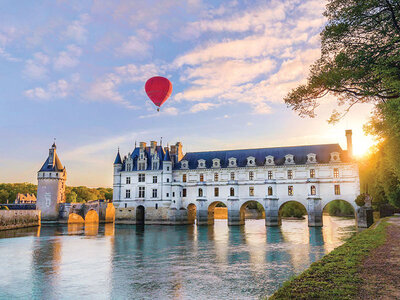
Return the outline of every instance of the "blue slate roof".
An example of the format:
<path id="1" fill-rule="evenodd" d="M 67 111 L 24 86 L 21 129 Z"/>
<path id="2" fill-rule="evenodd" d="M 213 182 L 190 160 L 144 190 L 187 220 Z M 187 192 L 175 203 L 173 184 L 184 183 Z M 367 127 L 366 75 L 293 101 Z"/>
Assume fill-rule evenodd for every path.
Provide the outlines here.
<path id="1" fill-rule="evenodd" d="M 119 149 L 116 157 L 116 158 L 114 162 L 114 164 L 122 164 L 121 155 L 120 157 Z"/>
<path id="2" fill-rule="evenodd" d="M 53 163 L 49 165 L 49 156 L 39 171 L 40 172 L 46 171 L 48 172 L 52 171 L 53 172 L 58 172 L 63 171 L 64 168 L 61 163 L 56 153 L 55 154 L 55 158 Z"/>
<path id="3" fill-rule="evenodd" d="M 166 150 L 166 153 L 165 153 L 163 161 L 171 161 L 170 155 L 168 150 Z"/>
<path id="4" fill-rule="evenodd" d="M 220 159 L 220 166 L 223 168 L 228 166 L 228 158 L 236 158 L 238 168 L 247 166 L 247 158 L 251 156 L 255 158 L 255 162 L 257 166 L 261 166 L 265 165 L 265 158 L 270 155 L 274 157 L 275 165 L 283 165 L 287 154 L 291 154 L 294 155 L 295 164 L 305 164 L 307 161 L 307 155 L 311 153 L 316 154 L 316 159 L 318 163 L 326 163 L 330 161 L 330 153 L 335 152 L 341 153 L 340 154 L 341 161 L 347 161 L 347 151 L 343 151 L 339 144 L 324 144 L 320 145 L 315 145 L 268 148 L 249 149 L 231 150 L 215 151 L 197 152 L 192 152 L 186 153 L 182 160 L 187 160 L 189 169 L 197 169 L 198 165 L 198 160 L 203 159 L 206 161 L 206 168 L 212 168 L 212 159 L 216 158 Z M 180 162 L 174 166 L 174 169 L 181 169 Z"/>
<path id="5" fill-rule="evenodd" d="M 163 169 L 163 163 L 165 155 L 164 149 L 160 146 L 156 146 L 155 150 L 158 156 L 159 160 L 159 169 Z M 133 160 L 133 166 L 132 170 L 136 171 L 138 170 L 137 166 L 137 162 L 139 157 L 140 151 L 140 147 L 136 147 L 133 151 L 131 155 L 131 157 Z M 147 159 L 147 165 L 146 170 L 152 170 L 152 162 L 151 151 L 151 147 L 145 147 L 144 152 L 145 155 Z M 124 158 L 122 169 L 122 171 L 126 171 L 126 162 Z"/>

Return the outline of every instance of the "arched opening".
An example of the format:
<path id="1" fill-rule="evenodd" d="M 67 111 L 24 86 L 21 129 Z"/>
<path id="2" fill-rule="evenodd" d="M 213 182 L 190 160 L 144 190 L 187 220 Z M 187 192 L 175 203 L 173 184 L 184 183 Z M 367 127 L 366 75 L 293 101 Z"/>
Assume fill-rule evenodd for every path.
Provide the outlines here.
<path id="1" fill-rule="evenodd" d="M 85 224 L 98 223 L 99 223 L 99 218 L 98 213 L 94 210 L 93 209 L 88 211 L 85 217 Z"/>
<path id="2" fill-rule="evenodd" d="M 79 215 L 74 213 L 70 213 L 68 219 L 68 224 L 84 224 L 85 222 L 85 220 Z"/>
<path id="3" fill-rule="evenodd" d="M 278 221 L 279 225 L 281 224 L 282 220 L 282 219 L 287 220 L 304 220 L 307 215 L 307 210 L 305 206 L 299 202 L 295 201 L 289 201 L 282 204 L 279 209 L 278 217 Z"/>
<path id="4" fill-rule="evenodd" d="M 195 204 L 191 203 L 192 204 L 189 204 L 187 208 L 188 220 L 188 224 L 195 224 L 196 219 L 196 215 L 197 209 Z"/>
<path id="5" fill-rule="evenodd" d="M 337 217 L 342 217 L 355 218 L 355 210 L 353 206 L 348 202 L 345 200 L 337 199 L 329 202 L 324 206 L 323 210 L 323 214 L 326 215 Z"/>
<path id="6" fill-rule="evenodd" d="M 212 203 L 211 203 L 208 208 L 208 223 L 209 225 L 213 225 L 214 223 L 214 219 L 227 219 L 228 215 L 227 214 L 227 208 L 226 204 L 221 201 L 216 201 Z"/>
<path id="7" fill-rule="evenodd" d="M 259 219 L 265 219 L 265 211 L 264 206 L 260 203 L 256 201 L 247 201 L 241 206 L 240 211 L 240 222 L 241 224 L 245 224 L 245 219 L 254 219 L 252 220 Z"/>
<path id="8" fill-rule="evenodd" d="M 143 225 L 144 225 L 145 221 L 145 210 L 144 206 L 141 205 L 136 208 L 136 224 Z"/>

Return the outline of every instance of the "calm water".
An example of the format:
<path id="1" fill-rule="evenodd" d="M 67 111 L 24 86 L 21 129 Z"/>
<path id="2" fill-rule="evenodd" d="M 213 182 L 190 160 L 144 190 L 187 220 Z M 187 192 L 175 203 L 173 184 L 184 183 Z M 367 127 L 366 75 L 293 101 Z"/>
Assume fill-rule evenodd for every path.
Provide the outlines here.
<path id="1" fill-rule="evenodd" d="M 216 225 L 209 227 L 183 226 L 151 226 L 115 225 L 111 224 L 85 227 L 77 226 L 50 226 L 12 231 L 0 232 L 0 298 L 72 299 L 78 296 L 82 299 L 255 299 L 273 293 L 281 283 L 291 276 L 299 273 L 334 248 L 343 243 L 343 239 L 354 229 L 354 220 L 324 217 L 324 228 L 307 228 L 307 221 L 284 221 L 281 227 L 264 227 L 264 220 L 247 220 L 245 226 L 237 227 L 228 227 L 225 220 L 216 220 Z"/>

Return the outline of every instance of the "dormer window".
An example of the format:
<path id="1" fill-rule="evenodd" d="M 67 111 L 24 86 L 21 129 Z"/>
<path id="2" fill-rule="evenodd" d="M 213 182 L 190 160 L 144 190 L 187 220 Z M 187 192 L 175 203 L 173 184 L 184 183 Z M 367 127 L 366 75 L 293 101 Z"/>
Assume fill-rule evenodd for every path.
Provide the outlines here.
<path id="1" fill-rule="evenodd" d="M 220 159 L 216 158 L 212 160 L 212 167 L 215 168 L 219 168 L 220 166 Z"/>
<path id="2" fill-rule="evenodd" d="M 201 160 L 198 160 L 198 168 L 205 168 L 206 166 L 205 162 L 206 163 L 207 162 L 203 159 L 199 159 Z"/>
<path id="3" fill-rule="evenodd" d="M 181 163 L 181 169 L 188 169 L 188 161 L 186 160 L 182 160 Z"/>
<path id="4" fill-rule="evenodd" d="M 340 162 L 340 153 L 336 152 L 331 152 L 333 153 L 330 153 L 331 158 L 330 161 L 333 162 Z"/>
<path id="5" fill-rule="evenodd" d="M 317 162 L 316 158 L 316 154 L 312 153 L 309 153 L 307 156 L 307 163 L 315 163 Z"/>
<path id="6" fill-rule="evenodd" d="M 250 157 L 247 158 L 247 166 L 255 166 L 255 157 L 250 156 Z"/>
<path id="7" fill-rule="evenodd" d="M 285 164 L 292 164 L 296 163 L 294 161 L 294 155 L 290 154 L 289 154 L 285 156 Z"/>
<path id="8" fill-rule="evenodd" d="M 228 166 L 231 167 L 235 167 L 237 166 L 237 162 L 236 158 L 232 158 L 234 157 L 228 159 Z"/>
<path id="9" fill-rule="evenodd" d="M 265 163 L 267 165 L 274 165 L 274 157 L 270 155 L 268 156 L 266 156 Z"/>

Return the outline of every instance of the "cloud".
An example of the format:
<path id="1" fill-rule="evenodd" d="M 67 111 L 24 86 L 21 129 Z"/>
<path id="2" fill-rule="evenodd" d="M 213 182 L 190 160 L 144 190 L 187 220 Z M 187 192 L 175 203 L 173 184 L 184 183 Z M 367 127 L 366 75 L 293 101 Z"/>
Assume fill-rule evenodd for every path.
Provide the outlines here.
<path id="1" fill-rule="evenodd" d="M 216 107 L 217 105 L 217 104 L 207 102 L 209 103 L 199 103 L 192 106 L 190 110 L 191 113 L 196 113 L 201 111 L 205 111 L 213 107 Z"/>
<path id="2" fill-rule="evenodd" d="M 142 59 L 148 57 L 151 53 L 152 47 L 149 43 L 152 37 L 151 32 L 144 30 L 139 30 L 137 35 L 128 37 L 128 40 L 123 43 L 120 47 L 115 50 L 118 55 L 129 57 L 133 57 L 138 59 Z"/>
<path id="3" fill-rule="evenodd" d="M 64 33 L 64 36 L 75 41 L 76 42 L 81 43 L 85 43 L 87 40 L 88 30 L 84 27 L 89 23 L 90 19 L 90 18 L 88 14 L 82 14 L 79 18 L 78 20 L 74 20 L 66 29 Z"/>
<path id="4" fill-rule="evenodd" d="M 5 51 L 5 49 L 0 47 L 0 57 L 4 58 L 5 60 L 13 62 L 18 62 L 22 60 L 13 56 L 9 53 Z"/>
<path id="5" fill-rule="evenodd" d="M 47 100 L 59 98 L 64 98 L 68 95 L 71 88 L 70 84 L 65 80 L 63 79 L 57 80 L 59 81 L 49 83 L 46 88 L 40 87 L 38 87 L 31 89 L 25 91 L 24 94 L 29 98 L 37 100 Z"/>
<path id="6" fill-rule="evenodd" d="M 50 62 L 50 58 L 45 54 L 41 52 L 38 52 L 34 53 L 33 58 L 31 59 L 26 60 L 25 66 L 23 70 L 23 74 L 29 78 L 32 79 L 43 79 L 47 77 L 48 71 L 47 66 Z"/>
<path id="7" fill-rule="evenodd" d="M 120 77 L 113 74 L 108 74 L 105 78 L 95 81 L 90 87 L 86 94 L 89 99 L 95 101 L 104 100 L 108 101 L 126 103 L 123 97 L 116 91 L 117 87 L 122 81 Z"/>
<path id="8" fill-rule="evenodd" d="M 64 51 L 59 52 L 58 56 L 54 58 L 54 62 L 53 63 L 54 69 L 58 70 L 62 70 L 66 68 L 71 68 L 77 66 L 79 63 L 79 58 L 82 54 L 82 50 L 81 48 L 76 46 L 77 45 L 68 45 L 66 50 Z"/>

